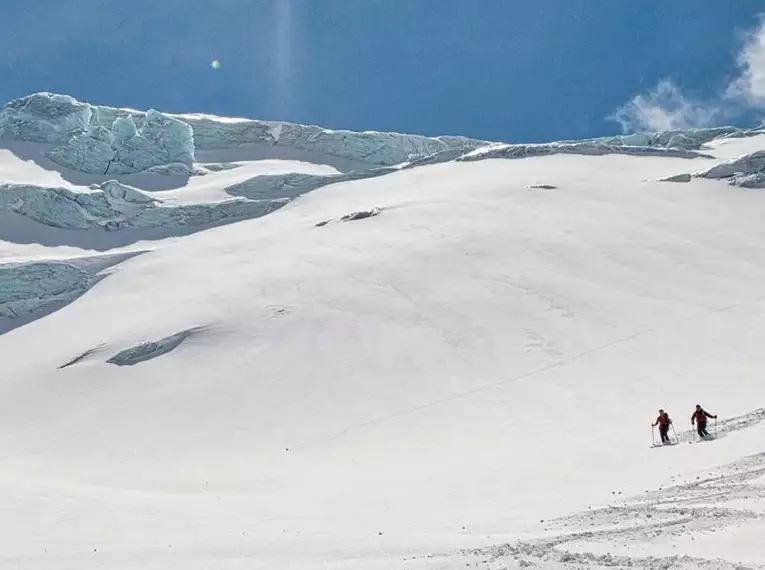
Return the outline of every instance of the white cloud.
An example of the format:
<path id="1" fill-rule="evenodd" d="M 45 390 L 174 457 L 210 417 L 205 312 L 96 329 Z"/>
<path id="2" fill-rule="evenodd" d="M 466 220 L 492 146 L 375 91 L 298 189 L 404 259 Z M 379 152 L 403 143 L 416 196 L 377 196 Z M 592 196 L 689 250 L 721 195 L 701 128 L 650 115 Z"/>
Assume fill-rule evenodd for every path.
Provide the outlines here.
<path id="1" fill-rule="evenodd" d="M 620 108 L 609 118 L 620 123 L 624 132 L 631 132 L 644 130 L 659 131 L 709 126 L 719 124 L 721 120 L 743 115 L 748 110 L 765 107 L 765 18 L 756 30 L 748 34 L 737 59 L 739 74 L 722 90 L 720 95 L 706 100 L 697 100 L 688 96 L 671 79 L 664 79 L 650 92 L 638 95 Z"/>
<path id="2" fill-rule="evenodd" d="M 685 96 L 682 91 L 670 79 L 665 79 L 647 94 L 642 94 L 635 97 L 628 103 L 616 111 L 611 119 L 619 122 L 625 132 L 640 130 L 662 131 L 712 125 L 718 118 L 720 113 L 718 109 L 711 108 L 704 102 L 695 101 Z"/>

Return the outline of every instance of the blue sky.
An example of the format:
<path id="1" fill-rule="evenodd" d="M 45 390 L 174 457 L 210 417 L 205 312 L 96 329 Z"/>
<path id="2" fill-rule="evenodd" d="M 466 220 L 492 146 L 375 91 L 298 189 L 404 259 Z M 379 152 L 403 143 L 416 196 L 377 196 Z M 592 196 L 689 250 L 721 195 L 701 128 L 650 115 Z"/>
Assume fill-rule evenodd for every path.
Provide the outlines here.
<path id="1" fill-rule="evenodd" d="M 738 75 L 737 58 L 747 40 L 746 31 L 758 28 L 758 13 L 765 11 L 762 0 L 642 0 L 638 3 L 616 0 L 268 0 L 4 0 L 3 5 L 4 32 L 0 37 L 0 101 L 43 90 L 65 93 L 96 103 L 179 112 L 201 112 L 312 123 L 330 127 L 439 134 L 459 134 L 494 140 L 537 141 L 605 135 L 621 131 L 619 123 L 607 118 L 627 103 L 628 128 L 656 122 L 653 106 L 681 107 L 682 125 L 753 121 L 752 109 L 706 113 L 707 106 L 718 107 Z M 209 65 L 215 58 L 222 63 L 217 71 Z"/>

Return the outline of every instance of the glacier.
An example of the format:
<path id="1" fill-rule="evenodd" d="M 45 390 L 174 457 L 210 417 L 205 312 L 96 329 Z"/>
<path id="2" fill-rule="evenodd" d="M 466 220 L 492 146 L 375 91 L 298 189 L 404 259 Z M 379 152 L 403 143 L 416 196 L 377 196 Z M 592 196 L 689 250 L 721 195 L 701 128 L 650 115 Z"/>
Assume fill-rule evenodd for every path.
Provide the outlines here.
<path id="1" fill-rule="evenodd" d="M 430 137 L 408 134 L 335 130 L 309 125 L 250 119 L 229 120 L 203 115 L 173 114 L 96 105 L 81 102 L 69 96 L 46 93 L 36 93 L 7 103 L 0 114 L 0 138 L 22 141 L 60 143 L 47 154 L 52 160 L 75 171 L 96 174 L 126 174 L 150 170 L 163 174 L 192 174 L 196 150 L 230 149 L 248 145 L 290 149 L 317 153 L 356 162 L 370 169 L 419 161 L 436 156 L 458 156 L 492 144 L 492 142 L 457 136 Z M 525 145 L 527 156 L 560 152 L 610 152 L 641 153 L 637 149 L 669 149 L 677 152 L 700 150 L 707 143 L 716 139 L 754 136 L 760 131 L 722 127 L 655 133 L 643 133 L 546 144 Z"/>
<path id="2" fill-rule="evenodd" d="M 37 184 L 5 184 L 0 180 L 0 211 L 12 212 L 53 227 L 82 230 L 93 229 L 114 230 L 170 226 L 203 226 L 207 224 L 261 216 L 275 211 L 300 196 L 324 186 L 384 176 L 398 171 L 450 162 L 471 162 L 496 159 L 520 159 L 558 154 L 651 156 L 693 159 L 711 157 L 703 149 L 711 141 L 755 136 L 763 131 L 727 127 L 603 137 L 583 140 L 528 144 L 499 143 L 456 136 L 431 137 L 393 133 L 343 131 L 283 122 L 163 113 L 155 110 L 143 111 L 88 104 L 66 95 L 35 93 L 7 103 L 0 114 L 0 139 L 47 145 L 41 151 L 50 161 L 68 171 L 102 178 L 83 189 Z M 152 195 L 123 181 L 132 175 L 184 180 L 218 172 L 235 171 L 241 164 L 226 162 L 199 163 L 196 153 L 251 148 L 257 153 L 259 148 L 285 149 L 345 160 L 357 166 L 334 174 L 285 173 L 257 175 L 224 187 L 227 197 L 207 203 L 178 203 L 159 195 Z M 719 165 L 703 177 L 727 177 L 732 184 L 749 187 L 765 185 L 765 176 L 745 164 Z"/>
<path id="3" fill-rule="evenodd" d="M 730 127 L 531 144 L 378 133 L 353 133 L 285 123 L 108 108 L 47 94 L 6 106 L 0 139 L 0 496 L 4 562 L 34 568 L 221 567 L 416 569 L 527 568 L 734 570 L 761 568 L 765 497 L 762 408 L 765 330 L 761 288 L 765 275 L 764 195 L 727 186 L 758 184 L 765 170 L 765 132 Z M 656 405 L 681 418 L 691 392 L 700 394 L 720 416 L 718 441 L 654 451 L 646 433 Z M 571 409 L 598 410 L 599 421 L 574 413 Z M 688 426 L 676 435 L 691 444 Z M 574 429 L 560 430 L 564 416 Z"/>

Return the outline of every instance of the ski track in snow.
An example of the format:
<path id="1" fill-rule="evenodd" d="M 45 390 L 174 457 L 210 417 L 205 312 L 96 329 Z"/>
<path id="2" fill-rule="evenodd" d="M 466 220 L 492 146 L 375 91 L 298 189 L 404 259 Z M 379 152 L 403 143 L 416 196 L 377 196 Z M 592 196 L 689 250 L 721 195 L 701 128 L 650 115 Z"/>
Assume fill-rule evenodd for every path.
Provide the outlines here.
<path id="1" fill-rule="evenodd" d="M 656 332 L 657 329 L 651 328 L 642 330 L 591 348 L 541 367 L 519 375 L 506 378 L 500 381 L 485 385 L 463 392 L 453 394 L 387 415 L 371 419 L 357 425 L 349 427 L 331 437 L 294 447 L 296 449 L 304 449 L 317 448 L 338 440 L 357 431 L 406 416 L 418 413 L 459 399 L 466 398 L 521 380 L 527 380 L 559 368 L 576 362 L 587 357 L 632 341 L 646 335 Z M 765 301 L 765 295 L 743 303 L 738 303 L 715 308 L 686 317 L 682 321 L 690 321 Z M 695 432 L 691 430 L 685 433 L 679 434 L 679 442 L 693 441 Z M 725 434 L 721 431 L 720 436 Z"/>
<path id="2" fill-rule="evenodd" d="M 550 521 L 544 531 L 554 536 L 460 552 L 467 566 L 491 570 L 525 568 L 551 569 L 576 567 L 597 570 L 602 568 L 659 570 L 700 568 L 719 570 L 765 569 L 765 559 L 752 563 L 679 554 L 668 556 L 626 556 L 607 553 L 615 542 L 622 551 L 659 541 L 670 544 L 678 539 L 688 538 L 703 542 L 706 535 L 753 522 L 762 523 L 765 519 L 765 451 L 718 468 L 694 481 L 667 486 L 640 496 L 624 499 L 621 503 Z M 765 420 L 765 408 L 721 423 L 721 431 L 745 429 Z M 725 506 L 735 501 L 736 506 Z M 757 508 L 748 508 L 743 503 Z"/>

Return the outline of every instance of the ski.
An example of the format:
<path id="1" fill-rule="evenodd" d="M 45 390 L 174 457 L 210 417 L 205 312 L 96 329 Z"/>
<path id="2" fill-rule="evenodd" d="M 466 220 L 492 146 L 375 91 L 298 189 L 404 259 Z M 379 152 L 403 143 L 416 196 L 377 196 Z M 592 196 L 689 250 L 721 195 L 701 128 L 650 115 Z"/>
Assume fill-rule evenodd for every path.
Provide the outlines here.
<path id="1" fill-rule="evenodd" d="M 654 448 L 671 447 L 679 444 L 679 442 L 675 441 L 673 442 L 661 444 L 663 443 L 660 443 L 654 444 L 650 446 L 650 448 Z"/>

